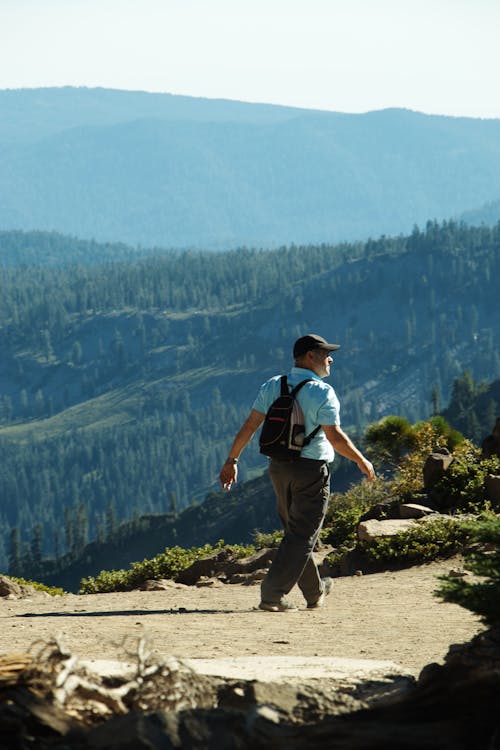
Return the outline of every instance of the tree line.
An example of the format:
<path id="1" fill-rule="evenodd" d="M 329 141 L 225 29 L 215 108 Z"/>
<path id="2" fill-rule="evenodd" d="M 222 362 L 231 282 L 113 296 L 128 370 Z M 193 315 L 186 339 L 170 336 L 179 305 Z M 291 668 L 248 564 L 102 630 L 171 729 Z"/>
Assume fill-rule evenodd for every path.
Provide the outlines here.
<path id="1" fill-rule="evenodd" d="M 103 247 L 103 263 L 71 265 L 72 238 L 65 261 L 55 265 L 0 267 L 0 327 L 3 354 L 0 366 L 0 517 L 4 531 L 0 538 L 0 564 L 49 555 L 69 554 L 90 540 L 113 535 L 116 524 L 149 513 L 177 512 L 202 498 L 214 484 L 231 436 L 250 408 L 256 387 L 268 376 L 289 369 L 289 342 L 311 329 L 335 334 L 342 345 L 333 381 L 341 396 L 343 424 L 360 437 L 368 423 L 393 412 L 415 421 L 443 409 L 450 397 L 452 384 L 468 369 L 477 382 L 500 377 L 499 322 L 494 314 L 500 268 L 500 226 L 473 228 L 451 222 L 429 222 L 424 230 L 416 229 L 409 236 L 332 246 L 289 247 L 274 251 L 241 249 L 230 253 L 176 252 L 109 263 Z M 490 418 L 496 407 L 489 401 L 461 430 L 478 441 L 491 430 Z M 242 480 L 264 469 L 255 446 L 249 446 L 242 464 Z"/>

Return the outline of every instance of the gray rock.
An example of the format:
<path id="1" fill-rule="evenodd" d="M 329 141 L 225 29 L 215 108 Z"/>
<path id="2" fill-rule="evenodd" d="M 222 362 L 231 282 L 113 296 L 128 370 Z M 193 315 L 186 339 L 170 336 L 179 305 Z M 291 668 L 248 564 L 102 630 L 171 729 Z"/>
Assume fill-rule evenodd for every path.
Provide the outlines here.
<path id="1" fill-rule="evenodd" d="M 223 568 L 228 576 L 239 573 L 240 574 L 248 574 L 269 567 L 276 553 L 276 548 L 264 548 L 245 558 L 237 559 L 229 561 Z"/>
<path id="2" fill-rule="evenodd" d="M 177 587 L 173 581 L 166 579 L 147 579 L 139 588 L 139 590 L 146 591 L 155 591 L 166 590 Z"/>
<path id="3" fill-rule="evenodd" d="M 486 437 L 481 446 L 482 450 L 482 458 L 488 458 L 496 455 L 496 456 L 500 457 L 500 417 L 497 417 L 495 425 L 491 434 L 487 437 Z"/>
<path id="4" fill-rule="evenodd" d="M 195 561 L 186 569 L 180 572 L 176 578 L 176 582 L 188 585 L 193 585 L 201 578 L 210 578 L 216 576 L 223 568 L 223 566 L 227 561 L 230 554 L 228 550 L 222 549 L 204 558 Z"/>
<path id="5" fill-rule="evenodd" d="M 426 490 L 432 489 L 437 482 L 444 477 L 446 472 L 453 461 L 453 456 L 443 449 L 443 452 L 433 452 L 427 459 L 423 468 L 423 472 L 424 486 Z"/>
<path id="6" fill-rule="evenodd" d="M 361 541 L 372 541 L 376 538 L 393 536 L 401 532 L 415 527 L 417 521 L 413 519 L 390 519 L 381 521 L 373 519 L 371 520 L 362 522 L 358 525 L 357 532 L 358 539 Z"/>
<path id="7" fill-rule="evenodd" d="M 196 582 L 195 586 L 200 588 L 204 587 L 208 588 L 221 587 L 224 585 L 219 579 L 213 577 L 211 578 L 206 577 L 202 577 Z"/>
<path id="8" fill-rule="evenodd" d="M 417 519 L 422 518 L 431 514 L 434 512 L 432 509 L 427 506 L 422 505 L 414 503 L 404 503 L 399 506 L 400 519 Z"/>
<path id="9" fill-rule="evenodd" d="M 24 594 L 23 588 L 17 583 L 11 579 L 5 576 L 0 575 L 0 597 L 21 598 Z"/>
<path id="10" fill-rule="evenodd" d="M 500 476 L 496 475 L 487 475 L 485 482 L 485 486 L 486 498 L 496 507 L 500 506 Z"/>

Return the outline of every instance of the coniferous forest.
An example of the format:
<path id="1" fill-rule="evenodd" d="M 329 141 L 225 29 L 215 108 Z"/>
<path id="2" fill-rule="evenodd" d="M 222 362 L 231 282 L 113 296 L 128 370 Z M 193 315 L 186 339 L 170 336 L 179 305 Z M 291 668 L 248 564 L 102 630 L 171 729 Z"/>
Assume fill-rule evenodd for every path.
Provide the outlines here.
<path id="1" fill-rule="evenodd" d="M 475 227 L 453 222 L 429 222 L 423 231 L 417 228 L 409 235 L 351 244 L 285 247 L 267 251 L 244 248 L 226 252 L 140 250 L 120 245 L 101 245 L 51 233 L 0 232 L 0 328 L 2 344 L 0 388 L 0 569 L 24 559 L 34 569 L 43 557 L 76 554 L 90 540 L 112 539 L 120 522 L 158 513 L 175 514 L 200 502 L 214 487 L 233 434 L 250 409 L 258 385 L 269 376 L 289 369 L 292 340 L 312 330 L 341 343 L 331 380 L 341 399 L 343 425 L 358 439 L 368 424 L 388 414 L 399 414 L 415 421 L 444 410 L 450 422 L 478 443 L 490 431 L 499 412 L 498 386 L 490 384 L 500 377 L 498 290 L 500 271 L 500 225 Z M 241 462 L 241 481 L 258 475 L 266 466 L 253 441 Z"/>

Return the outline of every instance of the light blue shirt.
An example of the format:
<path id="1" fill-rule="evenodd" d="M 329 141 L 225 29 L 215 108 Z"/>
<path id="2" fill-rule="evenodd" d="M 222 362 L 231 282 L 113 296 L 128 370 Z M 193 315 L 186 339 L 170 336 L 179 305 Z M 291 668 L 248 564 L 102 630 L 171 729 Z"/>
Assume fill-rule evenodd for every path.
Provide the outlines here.
<path id="1" fill-rule="evenodd" d="M 311 370 L 305 368 L 293 367 L 287 377 L 288 385 L 293 387 L 305 379 L 310 378 L 311 382 L 306 383 L 298 392 L 297 399 L 303 411 L 306 437 L 319 425 L 340 425 L 340 408 L 339 401 L 332 386 L 325 382 Z M 301 457 L 331 462 L 334 458 L 334 449 L 321 428 L 309 445 L 303 448 L 301 452 Z M 280 395 L 280 376 L 276 376 L 262 384 L 252 408 L 261 413 L 266 414 L 273 401 Z"/>

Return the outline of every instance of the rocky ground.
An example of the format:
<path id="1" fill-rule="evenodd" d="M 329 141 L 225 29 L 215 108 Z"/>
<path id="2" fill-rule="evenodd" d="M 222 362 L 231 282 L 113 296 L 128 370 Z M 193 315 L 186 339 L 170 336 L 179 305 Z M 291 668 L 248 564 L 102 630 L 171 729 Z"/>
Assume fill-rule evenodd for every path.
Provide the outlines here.
<path id="1" fill-rule="evenodd" d="M 322 609 L 306 610 L 297 590 L 291 596 L 301 608 L 295 613 L 269 613 L 258 610 L 259 586 L 215 583 L 199 587 L 169 583 L 164 590 L 49 598 L 41 593 L 25 592 L 22 598 L 0 597 L 0 720 L 3 748 L 132 748 L 267 748 L 318 747 L 334 738 L 339 748 L 472 748 L 476 745 L 460 744 L 464 729 L 453 724 L 468 714 L 457 709 L 461 702 L 472 712 L 461 672 L 448 679 L 450 664 L 444 664 L 451 644 L 466 642 L 483 630 L 477 618 L 464 609 L 434 597 L 438 576 L 461 570 L 461 560 L 455 559 L 398 571 L 335 579 L 333 590 Z M 489 703 L 499 695 L 498 672 L 478 675 L 472 691 L 480 697 L 481 710 L 495 716 Z M 450 692 L 454 691 L 450 710 L 442 705 L 437 722 L 434 705 Z M 469 725 L 485 726 L 489 743 L 492 733 L 482 714 Z M 446 744 L 438 744 L 440 720 L 443 732 L 454 738 Z M 470 663 L 466 667 L 467 679 L 475 673 Z M 497 642 L 486 658 L 489 665 Z"/>
<path id="2" fill-rule="evenodd" d="M 69 595 L 54 598 L 39 594 L 21 599 L 0 599 L 0 653 L 27 650 L 33 642 L 61 634 L 69 649 L 76 655 L 100 659 L 126 659 L 127 638 L 146 635 L 156 656 L 215 658 L 241 656 L 342 657 L 393 661 L 417 675 L 428 662 L 441 662 L 451 643 L 467 641 L 481 629 L 478 619 L 462 607 L 444 602 L 432 595 L 439 583 L 437 577 L 462 567 L 457 558 L 394 572 L 337 578 L 323 609 L 307 610 L 298 590 L 290 595 L 300 608 L 296 613 L 269 613 L 258 610 L 259 587 L 217 583 L 206 588 L 170 583 L 165 590 L 86 595 Z"/>

